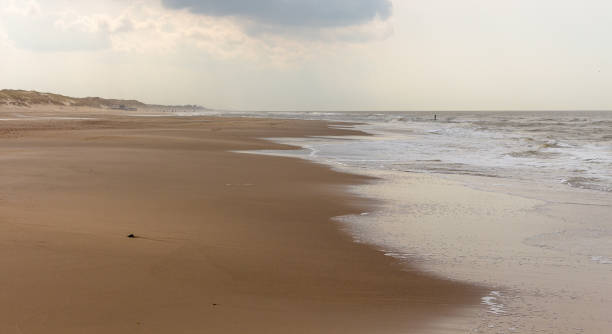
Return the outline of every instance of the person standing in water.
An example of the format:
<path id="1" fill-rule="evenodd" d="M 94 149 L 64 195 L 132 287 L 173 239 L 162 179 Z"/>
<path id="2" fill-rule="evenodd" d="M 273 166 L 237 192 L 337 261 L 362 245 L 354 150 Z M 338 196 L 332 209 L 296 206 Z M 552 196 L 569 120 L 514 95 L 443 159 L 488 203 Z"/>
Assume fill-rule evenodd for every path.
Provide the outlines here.
<path id="1" fill-rule="evenodd" d="M 434 121 L 438 120 L 437 119 L 437 114 L 434 114 Z"/>

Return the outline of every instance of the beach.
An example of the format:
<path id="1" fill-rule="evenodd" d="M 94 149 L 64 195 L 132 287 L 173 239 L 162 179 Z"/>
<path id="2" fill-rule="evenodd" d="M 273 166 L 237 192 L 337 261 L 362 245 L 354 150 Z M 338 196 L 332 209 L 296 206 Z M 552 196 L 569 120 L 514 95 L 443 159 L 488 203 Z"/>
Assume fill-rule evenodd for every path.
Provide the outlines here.
<path id="1" fill-rule="evenodd" d="M 275 138 L 275 142 L 305 147 L 300 151 L 265 151 L 261 154 L 299 157 L 327 165 L 338 171 L 373 177 L 379 181 L 350 187 L 353 194 L 379 200 L 373 211 L 340 217 L 344 227 L 358 242 L 369 244 L 406 264 L 446 278 L 487 287 L 481 298 L 482 307 L 465 332 L 492 333 L 608 333 L 612 328 L 609 311 L 612 306 L 612 231 L 611 160 L 609 130 L 612 123 L 608 112 L 569 112 L 444 112 L 435 120 L 425 112 L 307 113 L 299 117 L 362 123 L 351 127 L 365 131 L 373 135 L 344 138 Z"/>
<path id="2" fill-rule="evenodd" d="M 343 173 L 300 159 L 236 153 L 247 150 L 287 150 L 295 147 L 265 141 L 263 137 L 290 137 L 360 135 L 358 131 L 330 127 L 328 122 L 318 121 L 199 117 L 142 117 L 123 113 L 81 108 L 6 108 L 0 109 L 0 264 L 4 274 L 0 276 L 0 332 L 5 333 L 390 333 L 459 333 L 473 326 L 473 315 L 482 310 L 481 298 L 489 292 L 485 287 L 442 277 L 383 253 L 373 245 L 356 241 L 334 217 L 359 214 L 373 210 L 379 203 L 347 191 L 352 185 L 374 183 L 374 178 Z"/>
<path id="3" fill-rule="evenodd" d="M 610 259 L 611 238 L 609 220 L 612 213 L 612 202 L 609 195 L 586 190 L 558 189 L 530 183 L 488 177 L 459 175 L 434 175 L 377 171 L 366 173 L 386 181 L 356 187 L 360 193 L 380 199 L 383 203 L 369 215 L 346 217 L 346 228 L 363 242 L 376 245 L 389 255 L 421 269 L 447 278 L 488 287 L 489 291 L 482 295 L 482 309 L 472 320 L 470 331 L 480 333 L 539 333 L 560 334 L 583 333 L 608 333 L 612 328 L 609 311 L 612 306 L 612 271 Z"/>
<path id="4" fill-rule="evenodd" d="M 296 0 L 26 1 L 0 0 L 0 213 L 0 334 L 178 333 L 337 334 L 612 334 L 612 93 L 611 1 L 506 1 Z"/>

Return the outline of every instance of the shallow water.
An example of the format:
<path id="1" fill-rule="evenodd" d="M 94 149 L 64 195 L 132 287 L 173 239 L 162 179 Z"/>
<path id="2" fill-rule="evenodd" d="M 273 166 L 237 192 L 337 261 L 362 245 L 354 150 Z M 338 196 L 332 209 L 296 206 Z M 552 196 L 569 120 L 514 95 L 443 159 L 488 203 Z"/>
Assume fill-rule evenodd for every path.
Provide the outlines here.
<path id="1" fill-rule="evenodd" d="M 612 192 L 612 112 L 566 112 L 551 112 L 448 112 L 438 113 L 435 122 L 433 113 L 417 112 L 408 113 L 326 112 L 260 112 L 254 113 L 236 112 L 219 114 L 233 116 L 315 119 L 365 123 L 356 127 L 377 136 L 354 138 L 350 140 L 332 140 L 328 138 L 289 141 L 311 149 L 310 158 L 356 167 L 421 172 L 491 176 L 541 182 L 561 183 L 566 186 Z"/>
<path id="2" fill-rule="evenodd" d="M 491 293 L 482 297 L 482 313 L 469 329 L 483 333 L 533 332 L 552 333 L 598 333 L 612 329 L 607 313 L 612 304 L 612 226 L 609 220 L 612 215 L 612 116 L 605 112 L 565 113 L 540 112 L 531 114 L 519 113 L 439 114 L 436 121 L 424 114 L 359 114 L 341 113 L 273 114 L 278 117 L 339 120 L 366 123 L 356 127 L 375 135 L 338 138 L 274 139 L 281 142 L 301 146 L 303 150 L 261 153 L 296 156 L 335 166 L 343 171 L 360 173 L 380 178 L 380 182 L 354 187 L 354 191 L 361 195 L 382 200 L 375 212 L 339 218 L 356 241 L 374 245 L 387 255 L 414 264 L 441 276 L 491 286 Z M 426 174 L 438 174 L 444 178 L 433 177 Z"/>

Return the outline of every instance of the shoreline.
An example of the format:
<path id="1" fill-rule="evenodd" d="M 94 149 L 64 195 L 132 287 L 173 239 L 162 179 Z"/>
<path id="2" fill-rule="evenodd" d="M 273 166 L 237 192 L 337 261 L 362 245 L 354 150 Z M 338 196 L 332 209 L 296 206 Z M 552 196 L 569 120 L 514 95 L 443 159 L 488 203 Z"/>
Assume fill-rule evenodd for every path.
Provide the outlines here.
<path id="1" fill-rule="evenodd" d="M 335 163 L 307 155 L 300 155 L 304 159 L 322 163 L 338 171 L 378 178 L 377 182 L 353 186 L 351 192 L 357 195 L 380 200 L 378 207 L 366 215 L 352 215 L 340 217 L 346 228 L 359 241 L 373 246 L 390 256 L 427 272 L 463 282 L 490 287 L 490 291 L 480 299 L 484 308 L 472 320 L 467 330 L 482 333 L 515 332 L 570 333 L 602 333 L 612 328 L 607 312 L 612 306 L 612 286 L 609 280 L 610 274 L 611 248 L 604 243 L 611 236 L 607 218 L 612 212 L 612 200 L 607 192 L 572 188 L 562 185 L 536 184 L 504 178 L 468 175 L 423 173 L 353 167 Z M 274 141 L 299 145 L 301 140 L 285 140 L 281 138 Z M 303 144 L 316 150 L 315 142 L 304 140 Z"/>
<path id="2" fill-rule="evenodd" d="M 404 266 L 370 246 L 354 242 L 332 218 L 366 211 L 374 202 L 349 194 L 346 187 L 367 182 L 367 178 L 334 171 L 327 167 L 291 158 L 267 157 L 229 152 L 239 150 L 296 149 L 257 138 L 358 134 L 352 130 L 329 128 L 330 122 L 269 119 L 241 119 L 206 117 L 173 118 L 144 118 L 80 111 L 57 113 L 63 116 L 97 116 L 93 119 L 56 119 L 0 122 L 0 156 L 4 161 L 0 175 L 0 226 L 3 269 L 12 274 L 0 279 L 3 289 L 0 321 L 2 332 L 53 333 L 156 333 L 201 331 L 283 333 L 369 332 L 388 333 L 407 332 L 430 333 L 451 332 L 459 328 L 441 323 L 454 316 L 465 317 L 465 312 L 478 306 L 484 289 L 431 275 L 413 266 Z M 13 111 L 0 109 L 3 118 Z M 139 238 L 125 238 L 131 232 Z"/>

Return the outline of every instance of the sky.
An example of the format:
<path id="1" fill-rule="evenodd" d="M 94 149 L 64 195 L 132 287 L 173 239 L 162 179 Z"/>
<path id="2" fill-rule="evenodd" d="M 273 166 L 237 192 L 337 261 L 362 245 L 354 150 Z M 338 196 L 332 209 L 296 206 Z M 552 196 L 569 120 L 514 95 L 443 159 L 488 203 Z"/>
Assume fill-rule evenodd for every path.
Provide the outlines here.
<path id="1" fill-rule="evenodd" d="M 20 0 L 0 0 L 0 88 L 36 90 L 79 97 L 90 96 L 133 99 L 156 104 L 199 104 L 210 108 L 240 110 L 559 110 L 612 109 L 612 2 L 600 0 L 185 0 Z"/>

